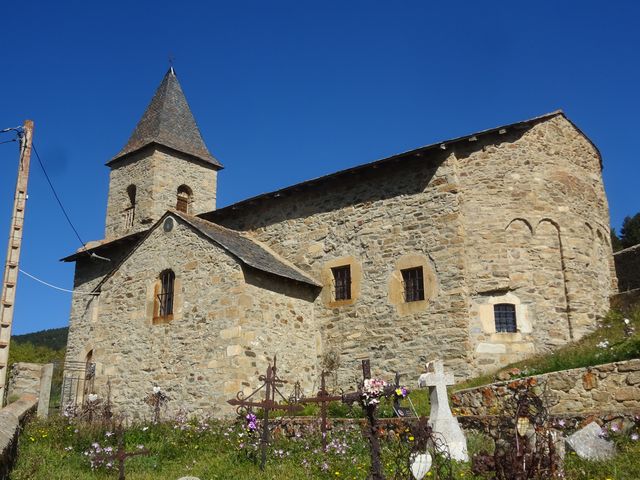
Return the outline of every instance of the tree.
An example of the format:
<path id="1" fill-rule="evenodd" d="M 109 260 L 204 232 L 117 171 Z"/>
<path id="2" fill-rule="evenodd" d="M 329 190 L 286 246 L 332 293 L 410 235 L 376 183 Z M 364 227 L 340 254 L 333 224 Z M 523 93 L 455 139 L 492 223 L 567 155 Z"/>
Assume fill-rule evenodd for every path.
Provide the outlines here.
<path id="1" fill-rule="evenodd" d="M 627 216 L 624 220 L 620 233 L 620 240 L 623 248 L 627 248 L 635 245 L 640 244 L 640 211 L 632 217 Z"/>
<path id="2" fill-rule="evenodd" d="M 612 227 L 610 230 L 610 236 L 613 253 L 621 250 L 625 248 L 622 244 L 622 243 L 615 230 L 616 229 Z"/>

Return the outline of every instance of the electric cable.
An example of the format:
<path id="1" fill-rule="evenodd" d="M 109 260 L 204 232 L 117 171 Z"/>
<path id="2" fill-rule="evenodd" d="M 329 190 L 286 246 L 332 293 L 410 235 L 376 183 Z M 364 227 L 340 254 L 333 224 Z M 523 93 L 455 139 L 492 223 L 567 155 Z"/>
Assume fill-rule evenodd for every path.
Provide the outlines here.
<path id="1" fill-rule="evenodd" d="M 85 250 L 86 250 L 86 245 L 80 236 L 77 230 L 73 224 L 55 189 L 45 168 L 36 148 L 34 143 L 32 143 L 32 147 L 37 159 L 39 164 L 50 187 L 56 200 L 62 211 L 68 223 L 74 232 L 76 236 Z"/>
<path id="2" fill-rule="evenodd" d="M 70 293 L 75 293 L 94 296 L 98 296 L 100 294 L 96 292 L 88 292 L 76 290 L 71 290 L 56 286 L 42 280 L 33 275 L 32 275 L 21 269 L 19 269 L 19 272 L 32 279 L 44 285 L 57 290 Z"/>

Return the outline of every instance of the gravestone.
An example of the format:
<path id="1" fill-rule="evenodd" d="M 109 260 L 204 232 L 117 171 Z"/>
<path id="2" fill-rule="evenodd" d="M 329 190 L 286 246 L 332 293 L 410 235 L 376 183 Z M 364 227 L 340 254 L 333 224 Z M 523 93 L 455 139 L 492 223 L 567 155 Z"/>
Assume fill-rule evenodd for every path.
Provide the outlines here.
<path id="1" fill-rule="evenodd" d="M 419 387 L 429 387 L 431 408 L 429 419 L 429 424 L 435 433 L 440 434 L 448 447 L 451 458 L 460 461 L 469 461 L 466 440 L 457 420 L 453 415 L 449 406 L 449 402 L 446 387 L 454 384 L 454 378 L 453 374 L 444 372 L 443 362 L 438 360 L 427 363 L 427 373 L 423 374 L 419 377 L 418 383 Z"/>
<path id="2" fill-rule="evenodd" d="M 582 429 L 577 431 L 566 439 L 566 443 L 575 451 L 578 456 L 584 459 L 598 461 L 612 459 L 616 453 L 615 445 L 610 441 L 603 438 L 604 432 L 600 426 L 595 422 L 591 422 Z"/>

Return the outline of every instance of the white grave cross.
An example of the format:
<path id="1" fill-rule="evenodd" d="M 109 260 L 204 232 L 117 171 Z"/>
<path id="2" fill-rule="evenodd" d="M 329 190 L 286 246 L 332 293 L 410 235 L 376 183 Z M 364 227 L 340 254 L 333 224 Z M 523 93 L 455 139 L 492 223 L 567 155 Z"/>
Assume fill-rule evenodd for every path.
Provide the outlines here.
<path id="1" fill-rule="evenodd" d="M 429 387 L 430 393 L 430 402 L 431 406 L 430 417 L 430 422 L 434 422 L 438 419 L 451 418 L 453 417 L 448 401 L 447 391 L 446 386 L 455 384 L 453 373 L 445 373 L 443 363 L 440 359 L 426 364 L 427 373 L 420 375 L 418 383 L 420 387 Z"/>
<path id="2" fill-rule="evenodd" d="M 461 461 L 468 461 L 466 439 L 459 425 L 457 420 L 453 415 L 449 406 L 448 397 L 446 387 L 454 384 L 454 378 L 453 374 L 444 372 L 443 362 L 439 360 L 428 362 L 426 367 L 427 373 L 423 374 L 419 377 L 418 383 L 419 387 L 429 387 L 431 408 L 429 419 L 429 424 L 435 432 L 439 433 L 443 438 L 449 449 L 451 458 Z"/>

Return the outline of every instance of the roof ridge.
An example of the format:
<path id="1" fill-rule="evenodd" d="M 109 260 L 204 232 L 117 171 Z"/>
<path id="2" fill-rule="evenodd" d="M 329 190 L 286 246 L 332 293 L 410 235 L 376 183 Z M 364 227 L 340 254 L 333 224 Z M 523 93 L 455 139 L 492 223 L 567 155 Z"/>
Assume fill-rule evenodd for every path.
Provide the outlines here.
<path id="1" fill-rule="evenodd" d="M 169 210 L 163 217 L 168 213 L 172 213 L 202 232 L 223 248 L 228 251 L 239 259 L 244 263 L 252 267 L 272 274 L 289 278 L 293 280 L 301 281 L 318 287 L 322 286 L 317 280 L 296 266 L 291 262 L 255 238 L 246 234 L 220 225 L 205 219 L 176 210 Z M 239 253 L 234 251 L 227 245 L 222 244 L 218 239 L 214 239 L 209 236 L 207 232 L 198 227 L 198 223 L 204 223 L 203 227 L 208 227 L 213 226 L 222 232 L 229 233 L 250 242 L 263 251 L 288 268 L 293 270 L 299 277 L 297 278 L 269 269 L 259 266 L 259 263 L 251 260 Z"/>
<path id="2" fill-rule="evenodd" d="M 588 140 L 593 144 L 567 117 L 562 109 L 557 109 L 551 112 L 520 121 L 502 125 L 488 129 L 478 131 L 462 136 L 436 142 L 398 153 L 372 161 L 364 163 L 299 182 L 282 188 L 262 193 L 239 201 L 216 210 L 205 212 L 198 215 L 205 216 L 212 216 L 219 212 L 241 208 L 246 205 L 270 196 L 277 197 L 286 192 L 319 182 L 321 182 L 337 176 L 362 170 L 392 161 L 411 154 L 417 154 L 426 150 L 438 148 L 446 148 L 448 145 L 466 140 L 471 140 L 480 135 L 486 135 L 497 132 L 504 129 L 517 128 L 549 119 L 556 116 L 561 115 L 575 127 Z"/>

